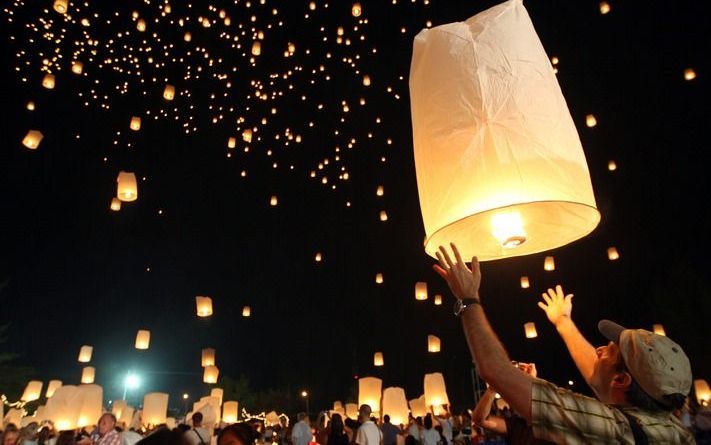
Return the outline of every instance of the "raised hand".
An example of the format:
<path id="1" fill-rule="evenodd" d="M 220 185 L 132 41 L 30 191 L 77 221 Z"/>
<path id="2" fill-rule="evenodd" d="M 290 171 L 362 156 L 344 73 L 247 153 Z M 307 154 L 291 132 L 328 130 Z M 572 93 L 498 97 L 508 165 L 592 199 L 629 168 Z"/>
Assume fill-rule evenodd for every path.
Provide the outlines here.
<path id="1" fill-rule="evenodd" d="M 478 292 L 481 281 L 481 276 L 478 259 L 473 257 L 471 263 L 471 268 L 467 267 L 455 245 L 452 242 L 450 245 L 455 257 L 456 261 L 453 262 L 445 247 L 441 246 L 436 254 L 440 264 L 432 266 L 434 270 L 445 279 L 455 297 L 459 299 L 470 298 L 478 298 Z"/>
<path id="2" fill-rule="evenodd" d="M 538 302 L 538 306 L 545 312 L 547 317 L 552 324 L 556 326 L 563 321 L 571 318 L 573 294 L 565 295 L 561 286 L 562 285 L 557 285 L 555 291 L 552 289 L 548 289 L 547 293 L 543 293 L 542 296 L 544 302 Z"/>

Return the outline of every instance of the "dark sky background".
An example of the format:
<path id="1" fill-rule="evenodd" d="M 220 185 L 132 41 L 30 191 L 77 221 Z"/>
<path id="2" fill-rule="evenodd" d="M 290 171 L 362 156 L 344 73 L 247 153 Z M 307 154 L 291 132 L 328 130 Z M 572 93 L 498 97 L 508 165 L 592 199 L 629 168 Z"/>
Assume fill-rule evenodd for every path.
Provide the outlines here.
<path id="1" fill-rule="evenodd" d="M 452 298 L 425 256 L 413 158 L 407 82 L 413 37 L 429 18 L 436 25 L 465 19 L 496 3 L 492 1 L 435 0 L 430 3 L 363 1 L 367 42 L 354 42 L 354 48 L 378 47 L 378 54 L 362 58 L 361 69 L 372 76 L 374 85 L 367 89 L 345 65 L 329 62 L 332 80 L 309 85 L 307 75 L 294 80 L 294 89 L 309 95 L 308 107 L 298 100 L 281 102 L 269 125 L 305 134 L 301 146 L 266 157 L 267 141 L 252 144 L 253 153 L 226 158 L 226 137 L 236 134 L 233 117 L 211 126 L 208 93 L 219 90 L 215 82 L 192 82 L 193 98 L 175 98 L 182 111 L 191 105 L 200 130 L 187 136 L 174 119 L 144 120 L 141 132 L 129 133 L 127 122 L 136 109 L 161 108 L 160 87 L 150 95 L 110 93 L 111 110 L 83 106 L 77 92 L 89 90 L 96 70 L 79 79 L 64 67 L 52 92 L 40 87 L 39 57 L 32 57 L 24 22 L 36 21 L 48 0 L 21 9 L 10 25 L 3 13 L 1 64 L 0 181 L 4 199 L 0 216 L 0 279 L 8 284 L 0 293 L 0 323 L 11 322 L 9 341 L 1 347 L 19 354 L 17 363 L 33 366 L 39 379 L 78 383 L 82 366 L 75 361 L 81 344 L 94 345 L 93 365 L 108 399 L 120 396 L 122 375 L 130 368 L 145 376 L 142 391 L 170 391 L 173 405 L 184 390 L 197 395 L 208 390 L 201 384 L 200 349 L 214 346 L 222 375 L 247 375 L 255 389 L 285 387 L 311 390 L 312 410 L 349 397 L 355 375 L 383 377 L 385 386 L 403 386 L 411 399 L 421 395 L 424 372 L 443 371 L 451 400 L 459 409 L 473 400 L 469 354 L 458 322 L 451 314 Z M 649 329 L 658 322 L 688 351 L 696 378 L 711 378 L 709 260 L 708 90 L 709 16 L 699 1 L 611 2 L 612 12 L 602 16 L 595 1 L 531 0 L 525 3 L 548 54 L 560 57 L 558 78 L 585 148 L 602 222 L 590 236 L 554 252 L 557 270 L 543 272 L 543 254 L 483 264 L 482 298 L 494 326 L 514 359 L 536 362 L 540 376 L 564 385 L 571 378 L 579 391 L 586 391 L 559 338 L 535 303 L 543 290 L 559 282 L 575 294 L 574 319 L 594 344 L 602 342 L 594 327 L 601 317 Z M 317 28 L 353 25 L 349 2 L 334 1 L 305 22 L 308 1 L 267 3 L 281 8 L 287 26 L 267 34 L 277 42 L 297 41 L 297 63 L 304 47 L 325 50 Z M 351 179 L 338 182 L 334 192 L 307 174 L 349 136 L 358 136 L 359 146 L 343 154 Z M 118 172 L 124 168 L 147 178 L 139 183 L 139 199 L 116 212 L 108 210 Z M 235 89 L 248 90 L 248 79 L 283 69 L 282 48 L 252 71 L 235 73 Z M 234 57 L 206 33 L 194 26 L 195 43 L 226 59 Z M 414 284 L 427 280 L 431 295 L 443 293 L 445 305 L 414 301 Z M 211 295 L 216 313 L 208 320 L 196 319 L 194 296 Z M 312 113 L 319 99 L 337 111 L 342 97 L 354 98 L 345 123 L 338 112 Z M 37 151 L 25 150 L 20 141 L 29 128 L 41 129 L 45 138 Z M 151 329 L 151 348 L 143 353 L 132 348 L 137 329 Z M 16 73 L 16 53 L 25 47 L 34 63 Z M 427 334 L 442 337 L 442 353 L 426 353 Z M 526 341 L 522 324 L 534 320 L 540 337 Z M 225 4 L 235 23 L 248 16 L 243 7 Z M 125 14 L 144 7 L 143 1 L 112 5 Z M 375 351 L 384 352 L 385 368 L 374 369 L 371 362 Z M 608 262 L 606 248 L 617 246 L 621 260 Z M 223 101 L 238 108 L 246 106 L 237 94 Z M 587 113 L 597 115 L 597 128 L 584 127 Z M 699 77 L 685 82 L 682 71 L 693 67 Z M 531 289 L 519 288 L 520 275 L 530 276 Z M 118 75 L 99 74 L 106 84 L 117 83 Z M 252 318 L 240 317 L 242 305 L 251 305 Z M 38 104 L 34 113 L 24 109 L 28 99 Z M 374 196 L 378 184 L 385 186 L 385 197 Z M 617 161 L 618 171 L 607 171 L 609 159 Z M 272 194 L 279 195 L 278 207 L 268 206 Z M 165 33 L 182 46 L 181 33 Z M 379 222 L 379 210 L 387 210 L 389 221 Z M 377 272 L 385 274 L 382 286 L 373 281 Z M 367 97 L 367 107 L 355 105 L 360 95 Z M 402 99 L 385 92 L 391 84 Z M 316 122 L 313 130 L 304 127 L 309 118 Z M 324 255 L 321 264 L 314 261 L 316 251 Z"/>

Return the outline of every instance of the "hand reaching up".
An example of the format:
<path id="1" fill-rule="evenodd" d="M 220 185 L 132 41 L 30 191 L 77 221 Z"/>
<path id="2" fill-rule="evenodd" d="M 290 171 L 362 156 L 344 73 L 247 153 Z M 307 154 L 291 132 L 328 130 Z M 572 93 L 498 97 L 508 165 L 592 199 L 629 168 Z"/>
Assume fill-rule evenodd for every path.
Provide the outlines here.
<path id="1" fill-rule="evenodd" d="M 571 318 L 573 294 L 565 295 L 561 285 L 557 285 L 555 291 L 552 289 L 548 289 L 547 293 L 543 293 L 542 296 L 544 302 L 538 302 L 538 306 L 546 313 L 547 317 L 552 324 L 556 326 L 563 321 Z"/>

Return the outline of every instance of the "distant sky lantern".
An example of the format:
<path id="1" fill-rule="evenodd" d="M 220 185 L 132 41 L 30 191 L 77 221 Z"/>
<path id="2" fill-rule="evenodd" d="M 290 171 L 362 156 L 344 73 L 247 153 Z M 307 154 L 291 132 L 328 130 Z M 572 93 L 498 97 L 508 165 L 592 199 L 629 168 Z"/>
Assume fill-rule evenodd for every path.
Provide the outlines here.
<path id="1" fill-rule="evenodd" d="M 192 36 L 190 32 L 185 32 L 184 37 L 184 41 L 186 42 L 190 42 L 192 40 Z"/>
<path id="2" fill-rule="evenodd" d="M 553 256 L 546 256 L 544 260 L 544 270 L 547 271 L 554 271 L 555 269 L 555 261 Z"/>
<path id="3" fill-rule="evenodd" d="M 346 403 L 345 408 L 346 415 L 349 419 L 356 420 L 358 417 L 358 404 L 354 403 Z"/>
<path id="4" fill-rule="evenodd" d="M 665 336 L 666 336 L 666 333 L 664 328 L 662 324 L 654 324 L 653 327 L 653 332 L 658 335 Z"/>
<path id="5" fill-rule="evenodd" d="M 376 352 L 374 355 L 374 366 L 379 367 L 384 366 L 384 360 L 383 353 L 381 352 Z"/>
<path id="6" fill-rule="evenodd" d="M 437 353 L 441 351 L 441 340 L 436 336 L 432 335 L 428 335 L 427 340 L 427 351 L 431 353 Z"/>
<path id="7" fill-rule="evenodd" d="M 121 207 L 121 199 L 120 201 L 117 197 L 113 197 L 110 204 L 110 210 L 115 211 L 120 211 Z"/>
<path id="8" fill-rule="evenodd" d="M 84 384 L 93 384 L 95 380 L 95 369 L 96 368 L 88 366 L 90 367 L 84 367 L 82 370 L 81 379 L 81 383 Z"/>
<path id="9" fill-rule="evenodd" d="M 48 384 L 45 396 L 47 399 L 52 398 L 56 390 L 62 386 L 62 381 L 58 380 L 50 380 Z"/>
<path id="10" fill-rule="evenodd" d="M 528 322 L 524 324 L 525 336 L 530 339 L 532 338 L 536 338 L 538 336 L 536 328 L 534 322 Z"/>
<path id="11" fill-rule="evenodd" d="M 144 32 L 146 29 L 146 23 L 144 19 L 139 19 L 137 22 L 136 29 L 140 32 Z"/>
<path id="12" fill-rule="evenodd" d="M 53 4 L 53 9 L 57 12 L 61 14 L 65 14 L 67 12 L 68 8 L 68 0 L 55 0 Z"/>
<path id="13" fill-rule="evenodd" d="M 432 373 L 430 374 L 426 374 L 424 378 L 424 394 L 427 407 L 440 407 L 443 405 L 449 405 L 449 400 L 447 394 L 446 387 L 443 375 L 440 373 Z"/>
<path id="14" fill-rule="evenodd" d="M 117 178 L 117 197 L 122 201 L 127 202 L 131 202 L 136 200 L 138 195 L 137 186 L 137 182 L 136 177 L 134 173 L 130 172 L 121 171 Z"/>
<path id="15" fill-rule="evenodd" d="M 357 3 L 353 3 L 351 10 L 353 17 L 360 17 L 362 13 L 362 8 L 360 3 L 356 2 Z"/>
<path id="16" fill-rule="evenodd" d="M 694 80 L 696 78 L 696 74 L 694 70 L 692 68 L 688 68 L 684 70 L 684 79 L 688 81 Z"/>
<path id="17" fill-rule="evenodd" d="M 434 304 L 437 305 L 442 305 L 442 295 L 440 294 L 436 294 L 434 297 Z"/>
<path id="18" fill-rule="evenodd" d="M 242 134 L 242 137 L 245 142 L 250 143 L 252 142 L 252 139 L 253 133 L 251 129 L 245 129 Z"/>
<path id="19" fill-rule="evenodd" d="M 521 1 L 511 0 L 483 12 L 465 21 L 422 30 L 415 38 L 410 75 L 410 89 L 415 163 L 420 204 L 426 235 L 424 248 L 433 257 L 439 246 L 455 243 L 466 260 L 477 254 L 480 262 L 541 252 L 565 245 L 589 234 L 600 221 L 587 164 L 578 134 L 548 58 Z"/>
<path id="20" fill-rule="evenodd" d="M 229 147 L 227 148 L 234 149 L 236 146 L 236 138 L 234 137 L 229 137 L 227 146 Z"/>
<path id="21" fill-rule="evenodd" d="M 312 1 L 309 4 L 309 9 L 313 11 L 314 10 L 316 9 L 316 2 Z"/>
<path id="22" fill-rule="evenodd" d="M 375 377 L 363 377 L 358 380 L 358 386 L 359 390 L 358 395 L 358 405 L 368 404 L 370 406 L 373 413 L 379 413 L 382 394 L 382 380 Z"/>
<path id="23" fill-rule="evenodd" d="M 169 395 L 165 393 L 149 393 L 144 396 L 143 407 L 141 418 L 144 425 L 156 426 L 166 423 Z"/>
<path id="24" fill-rule="evenodd" d="M 28 101 L 26 105 L 26 109 L 30 111 L 34 111 L 35 109 L 35 105 L 34 101 Z"/>
<path id="25" fill-rule="evenodd" d="M 599 3 L 599 10 L 602 15 L 608 14 L 611 10 L 611 6 L 610 5 L 607 1 L 603 1 Z"/>
<path id="26" fill-rule="evenodd" d="M 272 195 L 270 199 L 270 205 L 273 206 L 277 206 L 278 202 L 278 199 L 276 195 Z"/>
<path id="27" fill-rule="evenodd" d="M 219 374 L 219 370 L 215 365 L 205 367 L 203 377 L 203 382 L 210 384 L 216 384 L 218 379 Z"/>
<path id="28" fill-rule="evenodd" d="M 85 345 L 80 348 L 80 351 L 78 357 L 78 362 L 85 363 L 87 363 L 91 361 L 93 351 L 93 347 L 88 345 Z"/>
<path id="29" fill-rule="evenodd" d="M 137 333 L 135 343 L 135 348 L 141 350 L 148 350 L 150 343 L 150 331 L 146 330 L 139 330 Z"/>
<path id="30" fill-rule="evenodd" d="M 55 86 L 55 76 L 52 74 L 47 73 L 43 78 L 42 82 L 42 86 L 47 89 L 53 89 Z"/>
<path id="31" fill-rule="evenodd" d="M 384 222 L 388 220 L 388 216 L 386 211 L 385 210 L 381 210 L 383 211 L 380 211 L 379 218 L 381 222 Z"/>
<path id="32" fill-rule="evenodd" d="M 376 196 L 381 197 L 384 195 L 384 187 L 381 185 L 379 185 L 376 190 Z"/>
<path id="33" fill-rule="evenodd" d="M 202 349 L 201 356 L 201 365 L 202 367 L 213 366 L 215 365 L 215 349 L 211 348 L 204 348 L 206 349 Z"/>
<path id="34" fill-rule="evenodd" d="M 225 401 L 223 404 L 222 421 L 229 424 L 237 423 L 238 419 L 238 401 Z"/>
<path id="35" fill-rule="evenodd" d="M 411 411 L 413 417 L 425 417 L 428 412 L 431 410 L 427 409 L 426 401 L 424 395 L 422 395 L 416 399 L 409 400 L 410 411 Z"/>
<path id="36" fill-rule="evenodd" d="M 375 277 L 375 280 L 376 284 L 382 284 L 384 280 L 383 278 L 383 274 L 381 273 L 377 273 Z"/>
<path id="37" fill-rule="evenodd" d="M 134 131 L 139 131 L 141 127 L 141 118 L 136 116 L 133 116 L 130 121 L 130 129 Z"/>
<path id="38" fill-rule="evenodd" d="M 242 310 L 242 316 L 245 317 L 250 317 L 251 315 L 251 307 L 249 306 L 244 306 Z"/>
<path id="39" fill-rule="evenodd" d="M 252 45 L 251 51 L 252 55 L 257 56 L 259 56 L 261 53 L 261 42 L 259 41 L 254 41 Z"/>
<path id="40" fill-rule="evenodd" d="M 588 114 L 587 116 L 586 114 L 586 121 L 585 119 L 586 125 L 587 127 L 591 128 L 596 126 L 597 125 L 597 121 L 596 117 L 592 114 Z"/>
<path id="41" fill-rule="evenodd" d="M 363 80 L 363 85 L 366 86 L 370 86 L 371 84 L 371 79 L 369 75 L 364 75 Z"/>
<path id="42" fill-rule="evenodd" d="M 43 138 L 43 134 L 37 130 L 29 130 L 23 139 L 22 143 L 26 148 L 34 150 L 38 148 Z"/>
<path id="43" fill-rule="evenodd" d="M 694 380 L 694 391 L 699 405 L 704 406 L 708 406 L 711 401 L 711 389 L 708 384 L 706 380 L 702 379 Z"/>
<path id="44" fill-rule="evenodd" d="M 29 381 L 20 399 L 24 402 L 29 402 L 37 400 L 41 397 L 43 382 L 41 381 Z"/>
<path id="45" fill-rule="evenodd" d="M 72 63 L 71 70 L 74 74 L 78 74 L 78 75 L 83 73 L 83 63 L 79 61 L 73 61 Z"/>
<path id="46" fill-rule="evenodd" d="M 522 276 L 520 279 L 520 284 L 521 288 L 526 289 L 530 287 L 530 282 L 528 277 L 526 276 Z"/>
<path id="47" fill-rule="evenodd" d="M 427 287 L 427 283 L 425 282 L 417 282 L 415 285 L 415 296 L 416 300 L 422 301 L 427 300 L 428 296 Z"/>
<path id="48" fill-rule="evenodd" d="M 206 296 L 195 296 L 196 306 L 197 317 L 208 317 L 213 314 L 213 310 L 212 299 Z"/>
<path id="49" fill-rule="evenodd" d="M 164 88 L 163 97 L 165 99 L 171 101 L 174 99 L 175 95 L 175 88 L 174 86 L 170 84 L 166 84 Z"/>
<path id="50" fill-rule="evenodd" d="M 322 260 L 322 254 L 320 253 L 316 253 L 315 257 L 315 261 L 317 262 L 321 262 Z"/>
<path id="51" fill-rule="evenodd" d="M 607 251 L 608 259 L 612 261 L 617 260 L 618 260 L 620 256 L 616 248 L 617 247 L 611 247 L 607 249 Z"/>
<path id="52" fill-rule="evenodd" d="M 610 160 L 608 163 L 608 169 L 609 171 L 613 171 L 617 170 L 617 165 L 615 161 L 614 160 Z"/>
<path id="53" fill-rule="evenodd" d="M 382 403 L 382 415 L 388 415 L 392 424 L 398 426 L 408 424 L 408 416 L 409 412 L 407 399 L 403 388 L 395 387 L 390 387 L 383 390 Z"/>

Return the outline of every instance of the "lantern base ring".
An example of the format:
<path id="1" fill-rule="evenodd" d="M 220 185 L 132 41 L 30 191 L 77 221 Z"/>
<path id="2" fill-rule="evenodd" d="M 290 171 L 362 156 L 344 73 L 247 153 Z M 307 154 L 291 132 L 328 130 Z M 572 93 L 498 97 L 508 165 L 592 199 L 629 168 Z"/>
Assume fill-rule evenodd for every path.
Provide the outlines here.
<path id="1" fill-rule="evenodd" d="M 526 241 L 526 237 L 524 236 L 512 236 L 508 238 L 502 243 L 502 247 L 510 249 L 515 248 L 525 243 Z"/>

